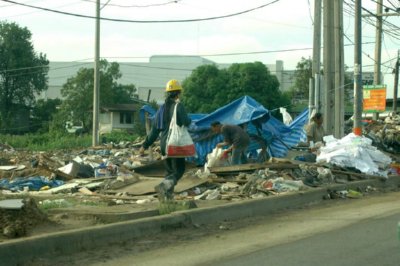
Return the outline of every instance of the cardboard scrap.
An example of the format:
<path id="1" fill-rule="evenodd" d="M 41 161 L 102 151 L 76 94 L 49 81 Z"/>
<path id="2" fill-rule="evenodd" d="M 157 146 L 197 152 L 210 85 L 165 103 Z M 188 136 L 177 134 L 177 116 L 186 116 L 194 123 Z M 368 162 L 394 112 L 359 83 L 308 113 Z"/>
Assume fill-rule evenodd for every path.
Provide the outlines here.
<path id="1" fill-rule="evenodd" d="M 117 193 L 122 192 L 133 195 L 143 195 L 148 194 L 155 193 L 154 187 L 160 183 L 164 179 L 156 178 L 146 178 L 148 179 L 143 179 L 135 183 L 119 189 L 112 190 L 108 190 L 108 192 L 113 192 Z M 183 191 L 187 190 L 205 183 L 208 181 L 205 179 L 201 179 L 197 177 L 189 176 L 184 176 L 178 183 L 175 188 L 173 192 L 179 193 Z"/>

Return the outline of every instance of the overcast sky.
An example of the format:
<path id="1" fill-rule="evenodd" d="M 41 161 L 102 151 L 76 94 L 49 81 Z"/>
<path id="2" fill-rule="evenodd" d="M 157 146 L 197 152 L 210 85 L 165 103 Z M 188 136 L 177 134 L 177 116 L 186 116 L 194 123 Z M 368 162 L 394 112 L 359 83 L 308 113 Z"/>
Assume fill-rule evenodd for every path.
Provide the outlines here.
<path id="1" fill-rule="evenodd" d="M 101 0 L 102 5 L 101 16 L 105 18 L 125 20 L 128 22 L 101 21 L 101 49 L 100 56 L 111 61 L 148 61 L 148 57 L 155 55 L 200 55 L 219 63 L 248 62 L 260 61 L 266 64 L 273 64 L 277 60 L 283 60 L 285 70 L 294 69 L 302 57 L 309 58 L 312 53 L 314 0 L 253 0 L 249 1 L 233 0 Z M 50 61 L 92 61 L 94 56 L 95 19 L 63 14 L 18 5 L 0 0 L 0 19 L 16 23 L 31 30 L 34 49 L 38 52 L 45 53 Z M 13 0 L 15 2 L 77 15 L 95 16 L 95 0 Z M 392 99 L 393 79 L 392 71 L 400 44 L 400 30 L 394 31 L 392 26 L 392 36 L 384 33 L 382 49 L 382 71 L 389 89 L 388 94 Z M 374 47 L 375 34 L 374 27 L 363 20 L 363 71 L 373 71 L 373 67 Z M 344 31 L 349 40 L 345 37 L 344 44 L 351 44 L 354 40 L 354 1 L 346 0 L 344 18 Z M 168 23 L 139 23 L 136 21 L 163 21 L 199 19 L 226 16 L 251 9 L 255 10 L 242 14 L 224 18 L 192 22 Z M 345 46 L 345 64 L 352 68 L 354 61 L 354 46 Z M 362 0 L 363 7 L 375 13 L 377 3 L 373 0 Z M 384 0 L 384 5 L 393 9 L 400 6 L 400 0 Z M 400 26 L 400 17 L 387 17 L 385 21 Z"/>

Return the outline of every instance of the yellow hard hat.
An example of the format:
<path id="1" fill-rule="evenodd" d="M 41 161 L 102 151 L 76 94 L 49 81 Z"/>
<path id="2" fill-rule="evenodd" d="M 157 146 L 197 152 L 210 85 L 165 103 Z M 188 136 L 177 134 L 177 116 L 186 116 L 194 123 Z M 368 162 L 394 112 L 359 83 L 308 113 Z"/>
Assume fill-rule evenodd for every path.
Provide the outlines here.
<path id="1" fill-rule="evenodd" d="M 182 89 L 182 86 L 180 84 L 176 79 L 173 79 L 169 81 L 168 82 L 166 86 L 166 92 L 179 91 L 183 90 Z"/>

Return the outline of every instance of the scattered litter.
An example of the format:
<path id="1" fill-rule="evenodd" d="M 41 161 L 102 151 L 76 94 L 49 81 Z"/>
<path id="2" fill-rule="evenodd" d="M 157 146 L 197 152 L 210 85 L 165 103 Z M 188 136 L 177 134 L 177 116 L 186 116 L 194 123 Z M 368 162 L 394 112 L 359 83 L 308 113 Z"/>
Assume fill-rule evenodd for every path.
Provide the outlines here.
<path id="1" fill-rule="evenodd" d="M 24 206 L 23 199 L 9 199 L 5 200 L 1 200 L 0 203 L 0 208 L 3 209 L 8 209 L 15 210 L 20 209 Z"/>

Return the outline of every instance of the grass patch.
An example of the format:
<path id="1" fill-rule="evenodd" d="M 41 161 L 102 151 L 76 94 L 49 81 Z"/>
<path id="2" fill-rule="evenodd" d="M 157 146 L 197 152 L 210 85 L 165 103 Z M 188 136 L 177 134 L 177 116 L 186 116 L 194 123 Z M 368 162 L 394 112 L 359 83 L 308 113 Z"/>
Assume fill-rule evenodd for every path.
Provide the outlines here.
<path id="1" fill-rule="evenodd" d="M 72 134 L 53 134 L 45 133 L 43 134 L 36 134 L 14 135 L 0 135 L 0 143 L 5 143 L 11 146 L 16 149 L 21 149 L 34 151 L 38 151 L 59 150 L 68 149 L 83 148 L 90 147 L 92 143 L 92 139 L 91 135 L 76 136 Z"/>
<path id="2" fill-rule="evenodd" d="M 160 202 L 158 208 L 160 216 L 161 215 L 163 215 L 178 211 L 182 211 L 187 210 L 194 208 L 197 208 L 197 206 L 194 201 L 166 201 L 164 202 Z"/>
<path id="3" fill-rule="evenodd" d="M 90 200 L 80 200 L 73 198 L 66 199 L 62 198 L 58 198 L 60 199 L 47 199 L 39 201 L 38 207 L 43 211 L 47 211 L 51 209 L 65 208 L 83 206 L 101 207 L 105 207 L 108 206 L 107 202 L 102 201 Z"/>
<path id="4" fill-rule="evenodd" d="M 85 134 L 77 136 L 75 134 L 61 133 L 53 134 L 55 133 L 44 133 L 42 134 L 30 134 L 20 135 L 0 134 L 0 143 L 7 144 L 16 149 L 21 149 L 33 151 L 67 150 L 83 148 L 87 148 L 92 146 L 92 135 L 88 134 Z M 115 131 L 101 136 L 100 141 L 102 143 L 119 143 L 122 141 L 135 141 L 140 135 L 130 133 L 125 131 Z"/>

